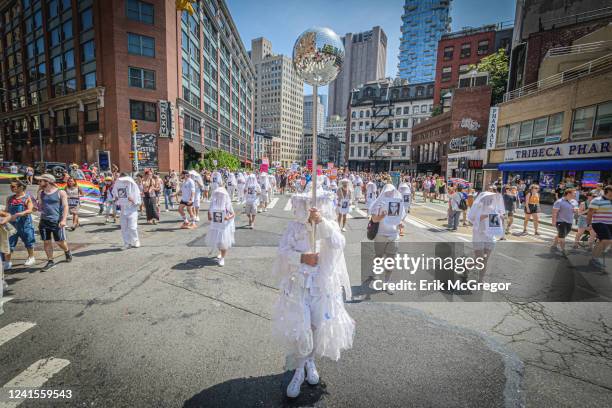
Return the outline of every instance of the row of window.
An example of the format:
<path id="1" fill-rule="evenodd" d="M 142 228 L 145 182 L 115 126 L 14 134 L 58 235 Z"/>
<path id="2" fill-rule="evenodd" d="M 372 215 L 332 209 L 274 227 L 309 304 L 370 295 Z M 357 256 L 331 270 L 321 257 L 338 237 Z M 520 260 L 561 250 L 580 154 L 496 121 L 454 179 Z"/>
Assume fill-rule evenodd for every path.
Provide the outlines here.
<path id="1" fill-rule="evenodd" d="M 472 51 L 472 43 L 463 43 L 460 48 L 460 58 L 470 58 Z M 477 55 L 486 55 L 489 51 L 489 40 L 482 40 L 478 42 L 477 49 Z M 444 61 L 452 60 L 454 53 L 454 46 L 446 46 L 443 51 L 443 57 Z"/>
<path id="2" fill-rule="evenodd" d="M 415 114 L 431 112 L 433 111 L 433 103 L 428 105 L 417 105 L 413 106 L 413 110 L 412 113 Z M 350 113 L 352 118 L 365 118 L 363 117 L 370 118 L 370 110 L 356 112 L 358 111 L 354 110 Z M 406 115 L 410 114 L 410 106 L 404 106 L 403 108 L 399 107 L 395 109 L 395 115 L 397 116 L 402 115 Z M 381 113 L 384 115 L 386 112 Z"/>
<path id="3" fill-rule="evenodd" d="M 441 76 L 441 81 L 443 82 L 450 81 L 452 78 L 452 67 L 450 66 L 444 66 L 446 67 L 442 67 Z M 459 66 L 459 75 L 466 73 L 469 71 L 469 64 L 464 64 Z"/>

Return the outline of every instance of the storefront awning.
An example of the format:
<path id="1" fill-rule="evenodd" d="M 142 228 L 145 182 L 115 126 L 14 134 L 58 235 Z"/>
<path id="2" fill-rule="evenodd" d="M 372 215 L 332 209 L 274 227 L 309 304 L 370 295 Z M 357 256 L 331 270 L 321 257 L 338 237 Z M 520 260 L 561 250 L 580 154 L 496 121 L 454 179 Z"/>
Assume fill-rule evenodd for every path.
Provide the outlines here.
<path id="1" fill-rule="evenodd" d="M 203 145 L 199 143 L 196 143 L 192 141 L 185 139 L 184 142 L 191 147 L 198 153 L 202 153 L 206 152 L 206 147 Z"/>
<path id="2" fill-rule="evenodd" d="M 545 170 L 560 171 L 567 170 L 572 171 L 595 170 L 608 170 L 612 169 L 612 159 L 585 159 L 581 160 L 567 160 L 545 161 L 534 161 L 510 163 L 500 163 L 498 166 L 499 170 L 506 171 L 547 171 Z"/>

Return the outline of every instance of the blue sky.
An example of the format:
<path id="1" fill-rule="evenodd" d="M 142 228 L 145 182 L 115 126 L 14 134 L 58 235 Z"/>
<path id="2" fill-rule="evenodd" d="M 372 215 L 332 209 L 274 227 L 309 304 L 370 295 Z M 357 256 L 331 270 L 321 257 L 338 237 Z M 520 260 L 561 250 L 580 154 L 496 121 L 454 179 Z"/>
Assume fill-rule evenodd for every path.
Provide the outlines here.
<path id="1" fill-rule="evenodd" d="M 387 76 L 396 77 L 401 21 L 404 0 L 239 0 L 226 0 L 231 13 L 246 48 L 250 51 L 251 39 L 262 36 L 268 38 L 272 43 L 274 53 L 291 55 L 294 42 L 299 34 L 311 26 L 328 26 L 341 36 L 348 32 L 358 32 L 367 30 L 376 25 L 380 25 L 388 36 L 386 72 Z M 476 26 L 514 19 L 515 0 L 453 0 L 451 8 L 452 23 L 450 28 L 455 31 L 467 26 Z M 310 87 L 305 87 L 306 93 L 311 93 Z M 319 93 L 326 93 L 325 89 Z"/>

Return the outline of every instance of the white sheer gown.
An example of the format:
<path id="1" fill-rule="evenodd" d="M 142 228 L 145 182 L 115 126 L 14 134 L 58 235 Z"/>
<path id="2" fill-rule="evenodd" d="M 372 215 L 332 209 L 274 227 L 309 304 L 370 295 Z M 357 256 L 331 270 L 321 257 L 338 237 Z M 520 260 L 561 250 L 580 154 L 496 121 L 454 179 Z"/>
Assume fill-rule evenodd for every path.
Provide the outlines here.
<path id="1" fill-rule="evenodd" d="M 272 310 L 273 336 L 285 348 L 287 369 L 295 369 L 301 360 L 311 355 L 324 356 L 337 361 L 340 357 L 341 351 L 352 348 L 355 324 L 345 309 L 343 299 L 343 287 L 348 299 L 352 295 L 343 252 L 345 241 L 336 222 L 324 219 L 316 227 L 319 264 L 316 268 L 300 263 L 301 253 L 310 252 L 310 238 L 311 224 L 294 221 L 290 221 L 281 239 L 274 271 L 280 279 L 280 295 Z"/>

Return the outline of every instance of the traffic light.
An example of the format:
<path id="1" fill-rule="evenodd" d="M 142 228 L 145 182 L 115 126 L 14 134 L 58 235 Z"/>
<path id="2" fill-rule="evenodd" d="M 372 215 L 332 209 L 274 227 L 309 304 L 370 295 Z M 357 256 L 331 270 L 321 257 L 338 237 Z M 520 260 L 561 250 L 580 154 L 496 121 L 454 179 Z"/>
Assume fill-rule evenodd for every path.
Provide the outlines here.
<path id="1" fill-rule="evenodd" d="M 137 120 L 131 120 L 131 132 L 133 133 L 137 133 L 138 131 L 138 124 Z"/>

